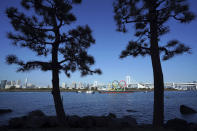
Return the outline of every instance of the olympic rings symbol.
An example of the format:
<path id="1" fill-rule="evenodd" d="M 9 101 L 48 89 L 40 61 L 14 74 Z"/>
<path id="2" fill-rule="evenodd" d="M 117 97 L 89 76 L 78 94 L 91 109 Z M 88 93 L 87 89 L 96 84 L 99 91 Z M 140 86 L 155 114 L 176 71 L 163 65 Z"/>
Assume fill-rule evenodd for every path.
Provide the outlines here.
<path id="1" fill-rule="evenodd" d="M 126 87 L 127 85 L 125 81 L 123 80 L 122 79 L 119 83 L 117 80 L 114 80 L 112 83 L 112 88 L 116 90 L 118 89 L 118 87 L 122 88 L 122 89 Z"/>
<path id="2" fill-rule="evenodd" d="M 112 83 L 112 88 L 117 89 L 117 88 L 119 84 L 120 83 L 116 80 L 115 79 Z"/>

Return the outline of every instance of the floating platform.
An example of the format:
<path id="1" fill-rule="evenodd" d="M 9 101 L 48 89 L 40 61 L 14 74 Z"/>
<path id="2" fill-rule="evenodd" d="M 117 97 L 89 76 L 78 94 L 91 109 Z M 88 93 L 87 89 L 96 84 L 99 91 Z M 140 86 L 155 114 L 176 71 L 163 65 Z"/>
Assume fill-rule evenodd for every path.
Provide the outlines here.
<path id="1" fill-rule="evenodd" d="M 99 93 L 113 93 L 111 94 L 120 93 L 133 93 L 135 91 L 99 91 Z"/>

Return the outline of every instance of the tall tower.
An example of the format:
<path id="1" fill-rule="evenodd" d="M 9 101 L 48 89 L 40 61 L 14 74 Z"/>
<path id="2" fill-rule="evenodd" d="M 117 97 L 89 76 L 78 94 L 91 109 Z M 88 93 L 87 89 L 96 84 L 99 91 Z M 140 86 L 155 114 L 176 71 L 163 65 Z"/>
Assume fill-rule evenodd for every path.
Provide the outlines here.
<path id="1" fill-rule="evenodd" d="M 94 81 L 94 85 L 92 86 L 97 87 L 98 83 L 98 81 Z"/>
<path id="2" fill-rule="evenodd" d="M 126 80 L 127 88 L 130 83 L 131 85 L 131 78 L 128 74 L 128 76 L 126 76 Z"/>
<path id="3" fill-rule="evenodd" d="M 25 88 L 27 88 L 28 78 L 29 77 L 26 77 L 25 82 Z"/>
<path id="4" fill-rule="evenodd" d="M 63 82 L 62 84 L 62 88 L 66 88 L 66 83 Z"/>
<path id="5" fill-rule="evenodd" d="M 6 85 L 7 81 L 8 80 L 1 80 L 1 87 L 0 88 L 3 88 L 4 89 Z"/>
<path id="6" fill-rule="evenodd" d="M 12 80 L 11 83 L 12 86 L 15 86 L 16 84 L 16 82 Z"/>
<path id="7" fill-rule="evenodd" d="M 16 85 L 21 85 L 21 81 L 19 80 L 17 80 L 16 83 Z"/>

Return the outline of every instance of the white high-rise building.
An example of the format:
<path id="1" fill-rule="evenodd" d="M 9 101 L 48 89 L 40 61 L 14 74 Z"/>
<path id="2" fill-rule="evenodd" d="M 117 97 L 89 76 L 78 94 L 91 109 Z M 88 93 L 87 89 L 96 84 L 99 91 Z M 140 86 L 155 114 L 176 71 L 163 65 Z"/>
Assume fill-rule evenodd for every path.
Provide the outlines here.
<path id="1" fill-rule="evenodd" d="M 63 82 L 62 84 L 62 88 L 66 88 L 66 83 Z"/>
<path id="2" fill-rule="evenodd" d="M 98 81 L 94 81 L 94 82 L 93 86 L 96 87 L 98 86 Z"/>
<path id="3" fill-rule="evenodd" d="M 126 80 L 127 88 L 130 83 L 131 85 L 131 78 L 128 74 L 128 76 L 126 76 Z"/>
<path id="4" fill-rule="evenodd" d="M 16 85 L 21 85 L 21 81 L 19 80 L 17 80 L 16 83 Z"/>
<path id="5" fill-rule="evenodd" d="M 78 84 L 78 89 L 82 89 L 82 83 L 80 81 Z"/>
<path id="6" fill-rule="evenodd" d="M 7 81 L 6 86 L 5 84 L 5 89 L 9 89 L 12 85 L 11 86 L 11 81 Z"/>
<path id="7" fill-rule="evenodd" d="M 11 81 L 11 85 L 14 86 L 16 85 L 16 82 L 15 81 Z"/>
<path id="8" fill-rule="evenodd" d="M 28 80 L 28 78 L 26 76 L 25 83 L 25 88 L 27 88 Z"/>
<path id="9" fill-rule="evenodd" d="M 22 81 L 18 80 L 16 82 L 16 86 L 15 84 L 16 88 L 21 88 L 21 82 Z"/>

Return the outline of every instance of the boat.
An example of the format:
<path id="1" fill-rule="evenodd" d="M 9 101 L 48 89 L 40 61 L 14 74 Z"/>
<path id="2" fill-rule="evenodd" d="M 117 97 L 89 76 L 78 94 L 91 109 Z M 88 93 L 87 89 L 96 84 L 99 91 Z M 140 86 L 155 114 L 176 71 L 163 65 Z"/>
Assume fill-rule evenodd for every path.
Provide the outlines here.
<path id="1" fill-rule="evenodd" d="M 87 90 L 86 93 L 91 94 L 93 94 L 95 92 L 91 90 Z"/>

